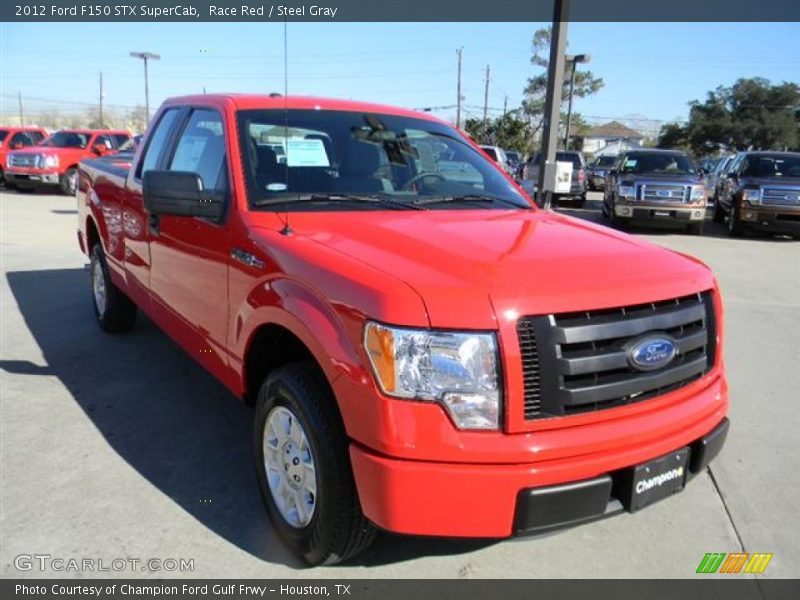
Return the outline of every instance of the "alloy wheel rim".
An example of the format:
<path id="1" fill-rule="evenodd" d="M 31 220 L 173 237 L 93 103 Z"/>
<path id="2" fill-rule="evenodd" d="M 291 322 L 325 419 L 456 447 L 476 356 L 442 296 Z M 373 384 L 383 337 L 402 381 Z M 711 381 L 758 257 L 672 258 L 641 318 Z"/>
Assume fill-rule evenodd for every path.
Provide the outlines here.
<path id="1" fill-rule="evenodd" d="M 70 193 L 73 194 L 76 192 L 77 184 L 77 172 L 73 169 L 68 176 L 68 188 Z"/>
<path id="2" fill-rule="evenodd" d="M 101 317 L 104 315 L 106 308 L 106 287 L 101 267 L 99 261 L 94 263 L 92 276 L 93 286 L 93 292 L 95 303 L 98 313 Z"/>
<path id="3" fill-rule="evenodd" d="M 263 456 L 267 481 L 272 498 L 282 517 L 292 527 L 300 529 L 310 524 L 315 512 L 317 501 L 317 484 L 315 463 L 309 440 L 301 423 L 294 413 L 284 406 L 277 406 L 270 411 L 265 423 L 263 439 Z"/>

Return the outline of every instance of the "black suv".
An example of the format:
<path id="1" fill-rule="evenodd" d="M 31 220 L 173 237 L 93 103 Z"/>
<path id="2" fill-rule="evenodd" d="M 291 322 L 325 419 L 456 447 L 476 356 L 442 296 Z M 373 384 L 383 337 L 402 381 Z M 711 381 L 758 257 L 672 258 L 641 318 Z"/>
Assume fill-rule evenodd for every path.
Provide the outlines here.
<path id="1" fill-rule="evenodd" d="M 662 227 L 686 227 L 691 234 L 702 235 L 706 211 L 706 193 L 700 169 L 685 153 L 673 150 L 638 149 L 622 152 L 617 162 L 607 174 L 602 212 L 612 226 L 622 227 L 629 223 Z"/>
<path id="2" fill-rule="evenodd" d="M 727 168 L 723 179 L 719 182 L 717 195 L 714 205 L 714 221 L 721 224 L 727 220 L 729 235 L 740 236 L 749 229 L 788 234 L 800 238 L 800 153 L 759 151 L 749 151 L 737 154 Z"/>

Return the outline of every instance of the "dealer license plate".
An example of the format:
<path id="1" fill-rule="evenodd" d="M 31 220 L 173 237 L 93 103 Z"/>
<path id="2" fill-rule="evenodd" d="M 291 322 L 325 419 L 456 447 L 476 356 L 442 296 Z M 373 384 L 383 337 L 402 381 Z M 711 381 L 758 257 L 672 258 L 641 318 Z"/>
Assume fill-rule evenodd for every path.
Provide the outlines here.
<path id="1" fill-rule="evenodd" d="M 659 500 L 681 491 L 684 487 L 686 480 L 689 451 L 687 446 L 669 454 L 632 468 L 627 475 L 623 484 L 623 493 L 623 504 L 632 512 L 640 509 Z"/>

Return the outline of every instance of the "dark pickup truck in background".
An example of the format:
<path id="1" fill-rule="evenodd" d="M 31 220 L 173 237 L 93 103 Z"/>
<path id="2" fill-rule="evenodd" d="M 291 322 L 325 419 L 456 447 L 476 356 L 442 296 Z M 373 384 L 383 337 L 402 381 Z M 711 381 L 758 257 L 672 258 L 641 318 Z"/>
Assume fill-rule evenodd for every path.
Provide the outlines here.
<path id="1" fill-rule="evenodd" d="M 614 166 L 607 175 L 602 212 L 612 226 L 623 227 L 630 223 L 659 227 L 685 227 L 692 234 L 699 235 L 703 233 L 706 210 L 706 193 L 700 169 L 685 153 L 672 150 L 650 150 L 639 149 L 623 152 Z"/>
<path id="2" fill-rule="evenodd" d="M 718 223 L 727 222 L 729 235 L 739 237 L 749 230 L 789 234 L 800 238 L 800 153 L 762 151 L 764 152 L 741 152 L 733 158 L 718 182 L 714 206 L 713 220 Z"/>

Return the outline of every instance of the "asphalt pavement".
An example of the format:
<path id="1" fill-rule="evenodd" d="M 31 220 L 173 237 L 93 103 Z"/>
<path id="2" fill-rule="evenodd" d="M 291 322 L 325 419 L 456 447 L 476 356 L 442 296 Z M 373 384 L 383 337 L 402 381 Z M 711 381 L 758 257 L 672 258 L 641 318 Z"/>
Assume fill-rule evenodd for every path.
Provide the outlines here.
<path id="1" fill-rule="evenodd" d="M 238 401 L 144 317 L 125 337 L 104 335 L 92 321 L 87 260 L 77 248 L 75 200 L 66 196 L 0 192 L 2 284 L 0 366 L 0 571 L 1 577 L 79 577 L 462 578 L 681 578 L 692 577 L 706 552 L 766 552 L 775 554 L 761 578 L 800 577 L 797 497 L 800 468 L 800 411 L 798 405 L 800 318 L 800 242 L 763 236 L 732 240 L 710 222 L 706 236 L 697 237 L 678 232 L 633 232 L 666 247 L 698 257 L 713 268 L 720 282 L 725 306 L 725 355 L 731 389 L 731 429 L 726 447 L 707 472 L 693 479 L 684 492 L 635 514 L 624 514 L 548 535 L 500 541 L 428 539 L 383 534 L 368 553 L 345 565 L 305 570 L 280 544 L 268 521 L 259 496 L 250 451 L 252 410 Z M 21 570 L 19 556 L 37 555 L 94 560 L 95 571 Z M 163 566 L 104 571 L 116 559 L 158 559 Z M 593 193 L 585 208 L 563 208 L 568 214 L 600 222 L 598 196 Z M 169 559 L 193 561 L 193 570 L 171 571 Z"/>

